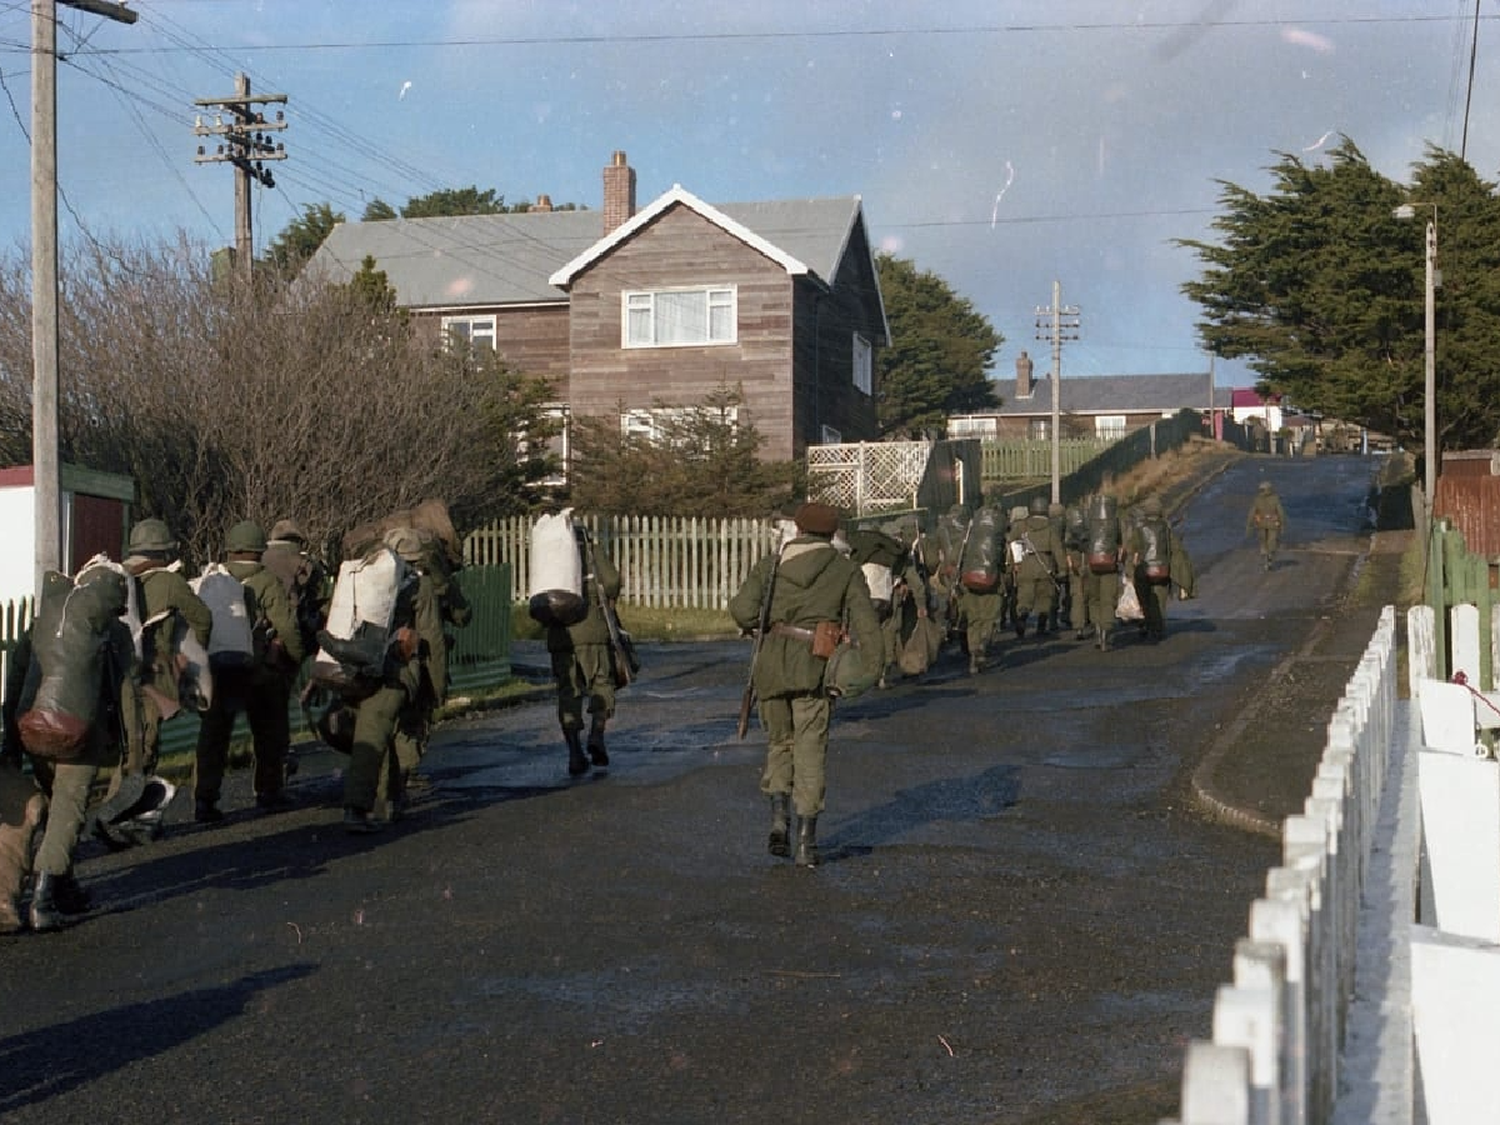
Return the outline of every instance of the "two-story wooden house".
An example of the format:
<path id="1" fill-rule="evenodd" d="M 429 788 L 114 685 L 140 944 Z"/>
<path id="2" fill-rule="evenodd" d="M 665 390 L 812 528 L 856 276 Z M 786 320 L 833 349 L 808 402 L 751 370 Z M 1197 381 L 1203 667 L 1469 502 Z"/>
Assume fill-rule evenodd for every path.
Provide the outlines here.
<path id="1" fill-rule="evenodd" d="M 531 211 L 493 215 L 340 224 L 308 265 L 316 276 L 344 282 L 372 257 L 420 329 L 436 339 L 450 333 L 496 349 L 511 369 L 552 379 L 560 412 L 570 416 L 620 414 L 623 426 L 650 433 L 657 410 L 693 407 L 720 386 L 743 389 L 742 416 L 764 436 L 763 457 L 796 458 L 811 444 L 876 439 L 875 352 L 888 343 L 888 329 L 860 197 L 709 205 L 678 185 L 637 210 L 635 172 L 618 151 L 603 172 L 603 210 L 553 210 L 545 195 Z"/>

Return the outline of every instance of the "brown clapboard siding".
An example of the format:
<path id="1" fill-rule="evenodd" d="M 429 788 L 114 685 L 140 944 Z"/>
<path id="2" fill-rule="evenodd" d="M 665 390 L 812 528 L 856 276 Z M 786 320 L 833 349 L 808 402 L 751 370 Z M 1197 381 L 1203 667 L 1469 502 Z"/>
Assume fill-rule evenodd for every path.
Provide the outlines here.
<path id="1" fill-rule="evenodd" d="M 614 414 L 623 408 L 648 408 L 654 405 L 695 405 L 723 385 L 743 388 L 746 415 L 767 440 L 762 452 L 769 460 L 792 457 L 791 344 L 794 282 L 783 267 L 686 207 L 673 207 L 578 276 L 571 289 L 571 362 L 569 398 L 574 414 Z M 629 349 L 622 347 L 622 295 L 629 290 L 731 285 L 737 289 L 738 343 L 724 346 Z"/>
<path id="2" fill-rule="evenodd" d="M 496 351 L 509 369 L 534 377 L 546 378 L 553 382 L 556 395 L 560 400 L 566 401 L 569 366 L 569 310 L 565 301 L 549 306 L 476 307 L 448 313 L 414 312 L 413 321 L 416 330 L 426 339 L 436 345 L 444 315 L 479 317 L 493 314 L 496 318 Z"/>

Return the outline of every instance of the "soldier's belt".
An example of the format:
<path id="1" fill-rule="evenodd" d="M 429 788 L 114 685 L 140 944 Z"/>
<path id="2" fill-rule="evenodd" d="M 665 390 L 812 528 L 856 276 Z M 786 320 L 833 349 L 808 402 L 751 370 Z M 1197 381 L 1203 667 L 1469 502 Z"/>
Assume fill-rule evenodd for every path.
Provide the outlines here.
<path id="1" fill-rule="evenodd" d="M 770 634 L 810 643 L 814 640 L 815 630 L 777 622 L 770 627 Z"/>

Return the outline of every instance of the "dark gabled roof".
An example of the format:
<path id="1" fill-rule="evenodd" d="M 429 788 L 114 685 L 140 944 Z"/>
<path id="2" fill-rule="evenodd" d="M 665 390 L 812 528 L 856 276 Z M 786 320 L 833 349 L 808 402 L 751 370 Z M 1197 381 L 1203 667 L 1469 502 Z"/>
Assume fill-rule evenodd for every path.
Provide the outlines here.
<path id="1" fill-rule="evenodd" d="M 601 211 L 558 211 L 339 224 L 309 263 L 309 270 L 334 282 L 348 281 L 368 255 L 384 271 L 402 306 L 415 309 L 567 302 L 564 288 L 580 270 L 671 205 L 686 204 L 793 272 L 831 282 L 862 218 L 860 197 L 708 205 L 675 186 L 614 232 L 603 236 Z"/>
<path id="2" fill-rule="evenodd" d="M 1064 377 L 1059 384 L 1059 411 L 1070 414 L 1172 413 L 1185 408 L 1204 410 L 1210 407 L 1228 408 L 1231 389 L 1212 385 L 1212 375 L 1208 372 L 1188 374 L 1173 374 Z M 992 414 L 999 416 L 1046 414 L 1052 410 L 1052 385 L 1050 377 L 1045 375 L 1032 381 L 1032 394 L 1026 398 L 1017 397 L 1015 379 L 991 381 L 1003 405 Z"/>

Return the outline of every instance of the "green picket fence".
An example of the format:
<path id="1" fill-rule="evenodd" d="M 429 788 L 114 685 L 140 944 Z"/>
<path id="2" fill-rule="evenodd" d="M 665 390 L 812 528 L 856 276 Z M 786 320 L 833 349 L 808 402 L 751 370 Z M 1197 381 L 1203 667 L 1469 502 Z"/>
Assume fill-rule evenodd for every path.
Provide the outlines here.
<path id="1" fill-rule="evenodd" d="M 981 444 L 982 481 L 987 482 L 1051 478 L 1053 442 L 1042 439 L 1026 439 L 1008 440 L 984 439 Z M 1119 439 L 1112 437 L 1094 438 L 1065 438 L 1058 441 L 1060 472 L 1063 476 L 1073 473 L 1116 443 Z"/>
<path id="2" fill-rule="evenodd" d="M 1433 526 L 1428 540 L 1425 603 L 1434 609 L 1434 648 L 1437 659 L 1439 678 L 1446 680 L 1453 675 L 1452 658 L 1448 641 L 1448 614 L 1453 607 L 1464 604 L 1477 606 L 1480 635 L 1479 656 L 1480 663 L 1479 678 L 1475 686 L 1487 686 L 1494 683 L 1493 653 L 1496 639 L 1493 635 L 1496 594 L 1491 588 L 1489 559 L 1469 551 L 1463 533 L 1451 527 L 1446 521 L 1439 519 Z"/>

